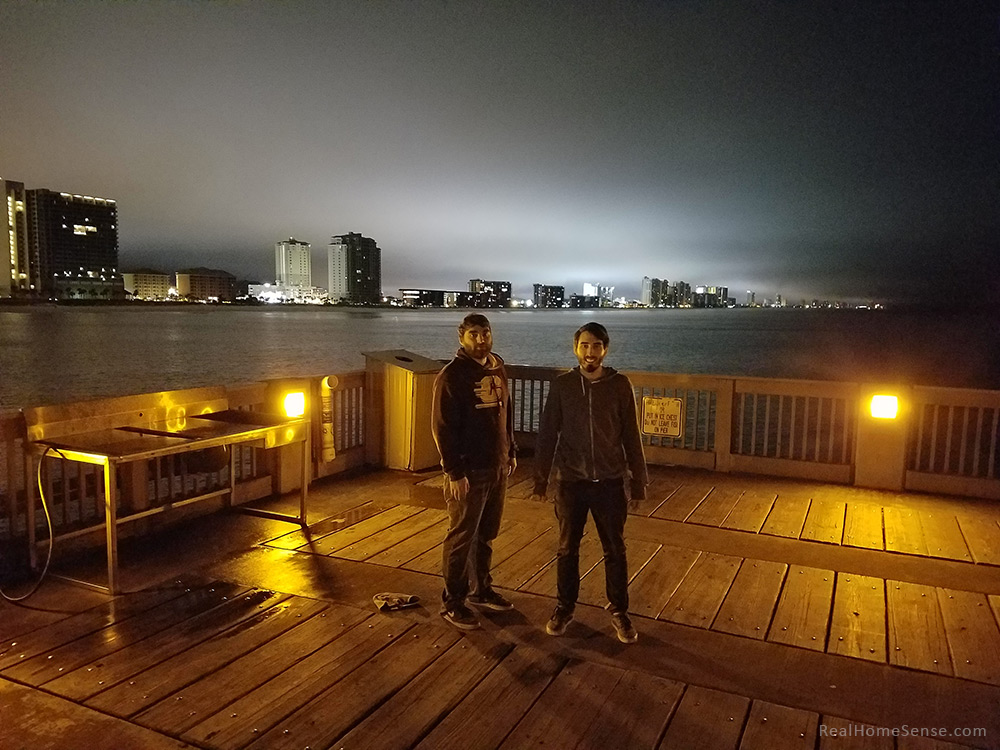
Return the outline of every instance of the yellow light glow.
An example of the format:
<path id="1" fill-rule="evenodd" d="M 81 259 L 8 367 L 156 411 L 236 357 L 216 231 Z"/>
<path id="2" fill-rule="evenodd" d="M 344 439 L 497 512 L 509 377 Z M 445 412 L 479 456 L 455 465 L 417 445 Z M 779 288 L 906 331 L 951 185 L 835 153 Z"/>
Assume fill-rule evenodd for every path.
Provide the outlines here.
<path id="1" fill-rule="evenodd" d="M 305 393 L 300 391 L 286 394 L 284 401 L 284 409 L 288 417 L 300 417 L 304 415 L 305 411 Z"/>
<path id="2" fill-rule="evenodd" d="M 891 395 L 874 395 L 871 400 L 870 411 L 872 417 L 882 419 L 895 419 L 898 411 L 898 397 Z"/>
<path id="3" fill-rule="evenodd" d="M 166 420 L 167 429 L 170 431 L 180 431 L 187 428 L 186 408 L 182 406 L 175 406 L 168 409 Z"/>

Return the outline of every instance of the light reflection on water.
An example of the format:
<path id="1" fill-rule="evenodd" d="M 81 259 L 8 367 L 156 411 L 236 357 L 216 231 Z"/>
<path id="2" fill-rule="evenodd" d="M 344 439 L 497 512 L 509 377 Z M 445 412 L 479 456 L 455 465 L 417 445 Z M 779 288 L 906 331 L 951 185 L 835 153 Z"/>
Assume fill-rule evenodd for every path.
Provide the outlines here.
<path id="1" fill-rule="evenodd" d="M 208 385 L 236 384 L 289 376 L 314 376 L 364 368 L 363 351 L 406 349 L 434 358 L 449 358 L 457 347 L 456 326 L 467 310 L 348 310 L 299 308 L 272 309 L 193 306 L 189 308 L 74 307 L 0 308 L 0 409 Z M 493 322 L 495 350 L 511 363 L 565 368 L 576 364 L 571 351 L 573 331 L 589 319 L 604 323 L 612 335 L 607 363 L 620 369 L 683 373 L 858 381 L 887 380 L 931 385 L 1000 388 L 1000 334 L 987 316 L 884 311 L 752 310 L 485 311 Z"/>

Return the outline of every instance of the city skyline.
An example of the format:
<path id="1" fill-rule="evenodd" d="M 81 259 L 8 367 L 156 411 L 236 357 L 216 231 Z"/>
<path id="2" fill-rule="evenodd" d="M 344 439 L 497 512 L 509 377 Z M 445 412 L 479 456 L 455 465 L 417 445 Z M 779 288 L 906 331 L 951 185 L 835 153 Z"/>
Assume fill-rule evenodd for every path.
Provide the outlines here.
<path id="1" fill-rule="evenodd" d="M 472 277 L 509 279 L 520 292 L 539 282 L 577 288 L 588 282 L 616 286 L 616 295 L 638 298 L 643 275 L 682 279 L 799 300 L 819 298 L 954 302 L 995 299 L 1000 278 L 1000 192 L 996 178 L 998 12 L 995 3 L 846 2 L 841 4 L 623 3 L 582 10 L 573 4 L 255 3 L 253 7 L 162 3 L 21 4 L 0 0 L 0 40 L 9 66 L 1 83 L 5 124 L 0 134 L 0 177 L 71 192 L 111 196 L 119 202 L 121 267 L 214 265 L 251 280 L 270 277 L 268 251 L 280 236 L 323 245 L 334 232 L 352 229 L 377 238 L 385 254 L 382 287 L 461 287 Z"/>
<path id="2" fill-rule="evenodd" d="M 11 274 L 0 274 L 0 299 L 121 301 L 126 298 L 157 301 L 177 300 L 234 302 L 244 297 L 270 302 L 288 302 L 365 304 L 400 303 L 411 306 L 466 307 L 729 307 L 738 305 L 727 286 L 697 284 L 643 276 L 640 297 L 614 296 L 615 286 L 583 281 L 580 295 L 563 285 L 533 283 L 530 297 L 516 297 L 510 281 L 469 279 L 468 290 L 400 287 L 398 295 L 386 294 L 382 286 L 382 257 L 378 242 L 357 232 L 331 236 L 326 252 L 328 288 L 313 286 L 311 244 L 291 237 L 274 243 L 273 281 L 241 280 L 227 270 L 202 266 L 168 272 L 151 267 L 120 267 L 118 252 L 118 217 L 116 200 L 27 187 L 22 182 L 3 180 L 9 227 L 8 242 Z M 771 301 L 762 295 L 763 306 L 784 306 L 780 292 Z M 755 307 L 755 290 L 747 290 L 746 306 Z"/>
<path id="3" fill-rule="evenodd" d="M 0 275 L 0 299 L 12 296 L 21 300 L 60 299 L 122 301 L 127 296 L 141 300 L 236 301 L 242 294 L 270 302 L 325 302 L 355 304 L 401 303 L 414 306 L 521 307 L 560 307 L 600 307 L 625 306 L 668 307 L 724 307 L 737 305 L 725 286 L 691 284 L 643 276 L 640 299 L 614 296 L 615 286 L 584 281 L 579 295 L 563 286 L 534 283 L 531 298 L 517 298 L 509 281 L 469 279 L 467 291 L 399 287 L 399 295 L 385 294 L 381 284 L 381 251 L 376 241 L 357 232 L 331 236 L 327 250 L 328 288 L 313 286 L 311 244 L 291 237 L 274 243 L 274 283 L 245 280 L 248 291 L 241 292 L 238 278 L 226 270 L 205 267 L 178 269 L 172 274 L 150 267 L 119 267 L 117 202 L 112 199 L 58 192 L 43 188 L 26 188 L 22 182 L 3 180 L 9 227 L 10 274 Z M 747 306 L 754 306 L 754 290 L 747 290 Z M 775 306 L 783 306 L 778 293 Z"/>

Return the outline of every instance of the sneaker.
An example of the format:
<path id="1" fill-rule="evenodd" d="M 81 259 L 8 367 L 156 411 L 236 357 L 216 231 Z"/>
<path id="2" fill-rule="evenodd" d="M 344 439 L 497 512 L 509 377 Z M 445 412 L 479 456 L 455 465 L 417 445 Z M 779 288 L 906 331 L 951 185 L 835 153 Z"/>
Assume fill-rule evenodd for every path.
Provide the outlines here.
<path id="1" fill-rule="evenodd" d="M 476 607 L 499 611 L 505 611 L 514 609 L 514 605 L 503 596 L 491 588 L 482 594 L 476 594 L 468 596 L 468 603 Z"/>
<path id="2" fill-rule="evenodd" d="M 452 608 L 443 610 L 440 614 L 445 621 L 462 630 L 474 630 L 479 628 L 480 624 L 471 610 L 463 604 L 458 604 Z"/>
<path id="3" fill-rule="evenodd" d="M 620 642 L 628 644 L 635 643 L 638 638 L 638 634 L 626 612 L 614 612 L 611 617 L 612 624 Z"/>
<path id="4" fill-rule="evenodd" d="M 567 629 L 568 625 L 573 619 L 573 615 L 572 611 L 567 610 L 557 606 L 546 625 L 546 633 L 553 636 L 560 636 L 564 635 Z"/>

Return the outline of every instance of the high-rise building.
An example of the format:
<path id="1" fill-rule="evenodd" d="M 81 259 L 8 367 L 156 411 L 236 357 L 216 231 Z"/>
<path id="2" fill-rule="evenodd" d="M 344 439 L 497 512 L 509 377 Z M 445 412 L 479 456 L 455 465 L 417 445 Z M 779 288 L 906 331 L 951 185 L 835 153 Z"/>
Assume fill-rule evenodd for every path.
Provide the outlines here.
<path id="1" fill-rule="evenodd" d="M 329 299 L 333 302 L 345 301 L 354 304 L 373 304 L 381 302 L 382 297 L 381 280 L 381 252 L 374 240 L 357 233 L 349 233 L 332 237 L 328 249 Z"/>
<path id="2" fill-rule="evenodd" d="M 119 299 L 124 297 L 122 280 L 117 271 L 118 253 L 117 210 L 115 201 L 97 197 L 72 194 L 44 189 L 25 189 L 23 183 L 4 180 L 3 184 L 8 223 L 6 249 L 0 262 L 0 296 L 39 296 L 69 299 Z"/>
<path id="3" fill-rule="evenodd" d="M 583 283 L 583 297 L 596 297 L 599 301 L 597 306 L 602 307 L 609 307 L 613 306 L 613 296 L 614 286 L 597 284 Z"/>
<path id="4" fill-rule="evenodd" d="M 275 243 L 275 275 L 276 285 L 286 288 L 295 287 L 306 289 L 312 286 L 311 265 L 311 247 L 309 243 L 297 241 L 293 238 Z"/>
<path id="5" fill-rule="evenodd" d="M 693 298 L 691 286 L 687 282 L 677 281 L 676 283 L 664 288 L 664 304 L 673 307 L 688 307 L 692 306 Z"/>
<path id="6" fill-rule="evenodd" d="M 641 296 L 640 300 L 642 304 L 648 307 L 659 307 L 671 304 L 668 300 L 669 296 L 669 282 L 665 279 L 647 277 L 643 277 L 641 291 Z"/>
<path id="7" fill-rule="evenodd" d="M 25 190 L 23 183 L 4 180 L 3 184 L 8 224 L 7 245 L 0 266 L 0 297 L 27 296 L 37 289 L 37 260 L 32 264 L 29 243 Z"/>
<path id="8" fill-rule="evenodd" d="M 562 286 L 544 285 L 540 284 L 533 284 L 533 304 L 535 308 L 562 308 L 566 290 Z"/>
<path id="9" fill-rule="evenodd" d="M 33 253 L 38 258 L 38 286 L 42 293 L 62 299 L 110 299 L 124 297 L 122 280 L 117 271 L 118 253 L 117 210 L 115 200 L 52 191 L 45 189 L 26 190 L 29 234 Z"/>
<path id="10" fill-rule="evenodd" d="M 488 281 L 480 279 L 470 279 L 469 284 L 469 291 L 476 295 L 475 299 L 477 307 L 492 308 L 505 308 L 510 306 L 511 298 L 511 283 L 506 281 Z"/>
<path id="11" fill-rule="evenodd" d="M 694 303 L 694 307 L 712 308 L 728 306 L 728 288 L 723 286 L 699 286 L 695 288 Z"/>

